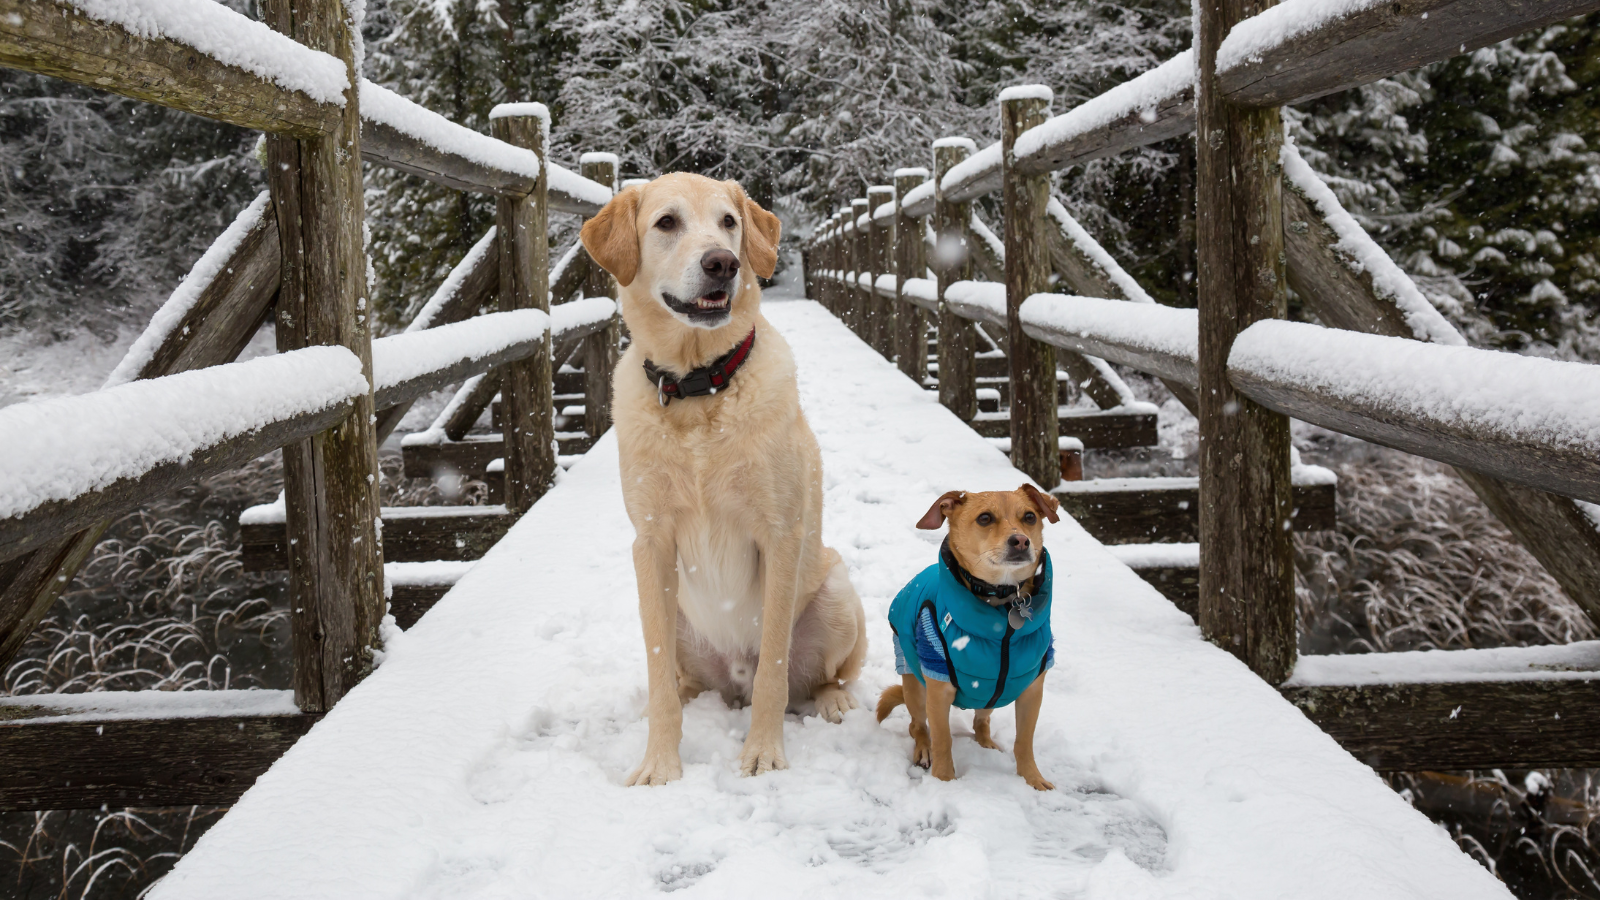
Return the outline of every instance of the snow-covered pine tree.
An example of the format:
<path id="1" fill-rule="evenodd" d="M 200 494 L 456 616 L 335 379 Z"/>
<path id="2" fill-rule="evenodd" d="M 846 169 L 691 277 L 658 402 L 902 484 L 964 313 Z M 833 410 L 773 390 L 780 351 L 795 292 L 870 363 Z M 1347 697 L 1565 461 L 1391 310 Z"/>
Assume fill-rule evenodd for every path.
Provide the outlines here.
<path id="1" fill-rule="evenodd" d="M 717 0 L 571 0 L 556 27 L 575 36 L 576 50 L 561 68 L 559 132 L 555 142 L 569 154 L 600 150 L 619 154 L 623 177 L 649 176 L 672 171 L 691 171 L 717 178 L 739 178 L 756 198 L 767 202 L 786 153 L 771 122 L 779 101 L 779 87 L 770 51 L 769 4 Z"/>
<path id="2" fill-rule="evenodd" d="M 262 172 L 252 157 L 254 133 L 169 109 L 81 87 L 59 80 L 0 68 L 0 270 L 0 328 L 29 327 L 61 333 L 83 326 L 109 338 L 121 327 L 138 328 L 204 250 L 263 186 Z"/>

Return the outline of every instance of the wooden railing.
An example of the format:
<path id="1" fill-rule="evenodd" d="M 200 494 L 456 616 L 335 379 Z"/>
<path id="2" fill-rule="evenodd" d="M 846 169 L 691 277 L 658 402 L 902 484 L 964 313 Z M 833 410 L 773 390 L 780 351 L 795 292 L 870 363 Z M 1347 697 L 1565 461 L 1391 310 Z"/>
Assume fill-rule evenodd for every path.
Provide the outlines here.
<path id="1" fill-rule="evenodd" d="M 1600 415 L 1583 398 L 1600 388 L 1597 368 L 1469 348 L 1283 140 L 1279 108 L 1491 44 L 1526 30 L 1600 8 L 1600 0 L 1505 5 L 1497 0 L 1426 0 L 1373 4 L 1341 15 L 1315 0 L 1288 0 L 1250 19 L 1229 18 L 1234 6 L 1203 7 L 1196 48 L 1062 115 L 1050 116 L 1047 89 L 1014 87 L 999 98 L 1001 141 L 981 151 L 965 138 L 943 138 L 932 146 L 933 176 L 908 168 L 818 226 L 806 247 L 808 291 L 908 372 L 909 341 L 891 345 L 885 335 L 918 329 L 924 315 L 937 317 L 939 399 L 962 419 L 977 420 L 971 322 L 998 326 L 1009 336 L 1010 448 L 1016 466 L 1047 488 L 1059 482 L 1054 369 L 1069 370 L 1098 406 L 1122 402 L 1108 361 L 1157 376 L 1199 417 L 1200 433 L 1198 619 L 1205 634 L 1292 698 L 1359 756 L 1382 768 L 1596 764 L 1579 686 L 1566 688 L 1573 714 L 1548 722 L 1550 683 L 1418 684 L 1345 686 L 1290 682 L 1298 655 L 1290 529 L 1296 504 L 1288 416 L 1451 464 L 1583 608 L 1600 625 L 1600 531 L 1581 501 L 1600 502 Z M 1156 306 L 1048 192 L 1048 174 L 1197 129 L 1199 310 Z M 1004 212 L 1003 250 L 986 239 L 969 203 L 998 190 Z M 1284 322 L 1289 286 L 1329 328 Z M 1451 697 L 1470 698 L 1482 713 L 1432 716 Z M 1045 292 L 1052 269 L 1069 294 Z M 1401 720 L 1415 732 L 1415 742 L 1395 741 Z M 1443 754 L 1453 735 L 1470 751 Z"/>
<path id="2" fill-rule="evenodd" d="M 552 399 L 552 354 L 583 342 L 590 380 L 608 382 L 619 338 L 615 305 L 580 251 L 550 273 L 547 225 L 550 211 L 594 215 L 612 196 L 617 175 L 614 156 L 585 161 L 585 178 L 548 161 L 549 115 L 540 104 L 503 104 L 491 112 L 492 137 L 461 127 L 357 76 L 347 9 L 336 0 L 263 0 L 264 25 L 208 0 L 147 0 L 78 6 L 68 0 L 0 0 L 0 65 L 58 77 L 268 133 L 268 190 L 216 241 L 99 393 L 0 409 L 0 442 L 8 465 L 0 476 L 0 666 L 9 663 L 87 558 L 112 519 L 175 488 L 281 447 L 285 456 L 284 544 L 289 570 L 296 716 L 181 718 L 108 722 L 86 743 L 75 724 L 26 717 L 0 726 L 0 807 L 42 809 L 136 801 L 148 805 L 231 802 L 279 752 L 372 669 L 385 605 L 376 448 L 418 396 L 469 378 L 494 379 L 505 406 L 504 500 L 512 516 L 524 511 L 552 485 L 556 471 Z M 362 159 L 497 198 L 497 226 L 467 257 L 406 333 L 373 341 L 363 244 Z M 275 316 L 279 356 L 242 363 L 233 362 L 267 316 Z M 586 286 L 591 299 L 577 315 L 551 315 L 551 279 L 560 303 Z M 153 748 L 177 748 L 193 765 L 174 772 Z M 500 312 L 473 317 L 496 297 Z"/>

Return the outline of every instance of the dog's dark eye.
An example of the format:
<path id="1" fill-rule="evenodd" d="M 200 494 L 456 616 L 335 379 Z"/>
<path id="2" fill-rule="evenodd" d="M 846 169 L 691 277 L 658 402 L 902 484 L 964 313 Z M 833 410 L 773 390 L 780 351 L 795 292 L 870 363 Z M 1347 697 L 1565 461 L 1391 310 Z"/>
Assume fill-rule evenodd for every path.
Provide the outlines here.
<path id="1" fill-rule="evenodd" d="M 1026 524 L 1031 526 L 1036 523 L 1037 519 L 1034 513 L 1029 512 L 1022 515 L 1022 521 Z"/>
<path id="2" fill-rule="evenodd" d="M 668 215 L 662 217 L 655 223 L 656 227 L 664 231 L 670 231 L 675 227 L 676 221 L 674 217 Z"/>
<path id="3" fill-rule="evenodd" d="M 738 221 L 730 214 L 724 216 L 723 224 L 725 228 L 732 228 L 736 227 Z"/>
<path id="4" fill-rule="evenodd" d="M 990 525 L 995 521 L 993 516 L 989 512 L 985 512 L 978 515 L 975 521 L 978 525 L 986 527 Z"/>

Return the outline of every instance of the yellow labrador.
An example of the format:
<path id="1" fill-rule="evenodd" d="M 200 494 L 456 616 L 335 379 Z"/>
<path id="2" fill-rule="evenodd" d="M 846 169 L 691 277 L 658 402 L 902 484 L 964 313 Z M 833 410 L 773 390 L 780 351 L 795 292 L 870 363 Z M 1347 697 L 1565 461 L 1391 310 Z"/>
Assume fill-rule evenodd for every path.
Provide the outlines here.
<path id="1" fill-rule="evenodd" d="M 817 713 L 834 722 L 859 704 L 843 686 L 858 675 L 866 648 L 863 608 L 839 555 L 820 543 L 823 493 L 820 449 L 800 409 L 792 350 L 761 315 L 758 276 L 772 276 L 780 230 L 778 219 L 745 196 L 739 184 L 674 173 L 623 191 L 582 228 L 582 240 L 592 259 L 618 279 L 622 313 L 633 340 L 615 371 L 613 407 L 626 508 L 637 533 L 633 549 L 648 667 L 648 741 L 643 763 L 630 775 L 628 784 L 662 784 L 681 777 L 682 704 L 705 690 L 716 690 L 730 706 L 752 705 L 751 722 L 739 765 L 746 775 L 786 768 L 782 728 L 790 704 L 813 700 Z"/>

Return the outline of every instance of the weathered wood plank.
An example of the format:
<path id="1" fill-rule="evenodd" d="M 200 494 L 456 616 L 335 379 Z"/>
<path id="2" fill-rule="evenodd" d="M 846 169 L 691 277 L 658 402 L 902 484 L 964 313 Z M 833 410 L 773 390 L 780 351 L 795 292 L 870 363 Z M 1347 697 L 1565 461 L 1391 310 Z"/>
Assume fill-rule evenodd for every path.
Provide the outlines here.
<path id="1" fill-rule="evenodd" d="M 501 372 L 490 372 L 462 387 L 468 395 L 452 403 L 451 413 L 444 423 L 445 434 L 451 441 L 459 441 L 464 439 L 500 390 L 501 382 Z"/>
<path id="2" fill-rule="evenodd" d="M 1161 98 L 1152 108 L 1134 111 L 1076 135 L 1070 140 L 1050 143 L 1017 162 L 1018 170 L 1027 174 L 1046 174 L 1119 154 L 1128 150 L 1187 134 L 1194 130 L 1195 102 L 1192 87 Z"/>
<path id="3" fill-rule="evenodd" d="M 1593 714 L 1594 683 L 1580 680 L 1402 684 L 1358 686 L 1282 688 L 1282 694 L 1353 755 L 1375 769 L 1391 771 L 1542 768 L 1600 766 L 1600 719 Z"/>
<path id="4" fill-rule="evenodd" d="M 552 358 L 548 351 L 505 366 L 502 373 L 503 412 L 506 417 L 506 506 L 520 515 L 553 485 L 557 465 L 552 447 Z M 547 161 L 537 187 L 524 198 L 499 197 L 496 205 L 501 279 L 499 297 L 501 310 L 538 309 L 549 312 L 547 224 L 548 167 Z M 535 151 L 543 161 L 547 152 L 548 113 L 539 105 L 539 115 L 491 114 L 494 136 L 514 145 Z"/>
<path id="5" fill-rule="evenodd" d="M 534 180 L 522 173 L 497 169 L 445 151 L 427 142 L 400 131 L 389 124 L 367 118 L 362 123 L 362 157 L 365 161 L 419 176 L 427 180 L 456 190 L 519 197 L 524 196 L 532 190 Z"/>
<path id="6" fill-rule="evenodd" d="M 390 562 L 420 562 L 436 560 L 472 560 L 480 558 L 503 536 L 516 519 L 502 506 L 470 506 L 466 507 L 387 507 L 382 509 L 385 556 Z M 285 569 L 288 563 L 287 535 L 283 522 L 253 522 L 241 525 L 242 561 L 245 571 L 268 571 Z"/>
<path id="7" fill-rule="evenodd" d="M 1599 9 L 1598 0 L 1393 0 L 1372 4 L 1348 16 L 1338 17 L 1280 44 L 1251 54 L 1248 61 L 1218 74 L 1219 88 L 1229 101 L 1247 107 L 1273 107 L 1293 104 L 1360 85 L 1487 46 L 1516 35 Z"/>
<path id="8" fill-rule="evenodd" d="M 1312 204 L 1297 189 L 1284 190 L 1285 237 L 1289 284 L 1319 318 L 1336 328 L 1407 338 L 1417 337 L 1396 303 L 1373 288 L 1371 272 L 1361 270 L 1334 249 L 1339 239 Z M 1600 621 L 1600 532 L 1571 498 L 1500 480 L 1460 468 L 1457 473 L 1592 619 Z"/>
<path id="9" fill-rule="evenodd" d="M 48 718 L 0 721 L 0 809 L 29 811 L 134 806 L 230 806 L 266 769 L 321 718 L 318 714 L 281 716 L 234 716 L 145 720 L 53 721 Z"/>
<path id="10" fill-rule="evenodd" d="M 1017 138 L 1049 117 L 1048 88 L 1041 97 L 1030 93 L 1001 97 L 1006 300 L 1011 392 L 1010 425 L 1012 463 L 1046 490 L 1061 482 L 1058 444 L 1056 363 L 1053 347 L 1025 335 L 1019 308 L 1028 297 L 1047 289 L 1050 269 L 1046 234 L 1049 175 L 1026 176 L 1014 170 L 1013 147 Z"/>
<path id="11" fill-rule="evenodd" d="M 1064 482 L 1054 490 L 1065 514 L 1069 514 L 1096 539 L 1107 544 L 1196 542 L 1199 538 L 1199 478 L 1142 478 Z M 1330 530 L 1336 526 L 1336 485 L 1332 484 L 1293 485 L 1292 530 L 1299 532 Z"/>
<path id="12" fill-rule="evenodd" d="M 1557 445 L 1536 435 L 1521 436 L 1490 433 L 1463 424 L 1447 410 L 1415 410 L 1363 396 L 1358 386 L 1345 391 L 1327 387 L 1308 388 L 1234 361 L 1228 368 L 1228 378 L 1237 392 L 1268 409 L 1363 439 L 1532 488 L 1600 503 L 1600 461 L 1587 448 Z"/>
<path id="13" fill-rule="evenodd" d="M 382 643 L 379 628 L 384 612 L 382 553 L 377 529 L 379 473 L 373 399 L 370 392 L 358 399 L 347 417 L 320 435 L 284 445 L 285 493 L 291 536 L 297 540 L 290 580 L 291 631 L 294 641 L 296 701 L 302 711 L 326 711 L 370 672 Z M 296 141 L 281 137 L 268 137 L 268 178 L 277 214 L 283 263 L 277 322 L 279 350 L 316 345 L 343 345 L 358 356 L 371 383 L 371 310 L 367 308 L 359 106 L 350 20 L 340 0 L 262 0 L 262 17 L 271 27 L 305 45 L 344 60 L 351 82 L 337 130 L 325 136 Z"/>
<path id="14" fill-rule="evenodd" d="M 1258 319 L 1285 318 L 1288 294 L 1284 271 L 1280 150 L 1283 126 L 1278 110 L 1244 110 L 1229 104 L 1215 86 L 1217 47 L 1233 26 L 1271 4 L 1271 0 L 1222 0 L 1198 7 L 1198 194 L 1200 462 L 1201 627 L 1208 639 L 1235 654 L 1270 684 L 1278 684 L 1291 675 L 1296 653 L 1294 574 L 1289 522 L 1291 509 L 1289 420 L 1235 390 L 1228 377 L 1227 360 L 1236 335 Z"/>
<path id="15" fill-rule="evenodd" d="M 976 147 L 971 140 L 964 138 L 944 138 L 933 144 L 935 195 L 933 222 L 936 244 L 932 259 L 937 282 L 938 310 L 938 381 L 940 402 L 960 419 L 968 422 L 977 415 L 975 354 L 977 343 L 974 324 L 949 308 L 945 300 L 946 291 L 951 284 L 971 279 L 973 267 L 969 225 L 972 215 L 970 204 L 949 201 L 938 187 L 948 171 L 969 157 Z"/>
<path id="16" fill-rule="evenodd" d="M 247 128 L 297 137 L 310 137 L 339 129 L 343 111 L 331 104 L 324 104 L 299 91 L 287 90 L 259 76 L 169 39 L 140 37 L 118 25 L 92 19 L 62 0 L 0 0 L 0 66 L 51 76 Z"/>
<path id="17" fill-rule="evenodd" d="M 136 375 L 139 380 L 207 367 L 215 360 L 234 360 L 268 317 L 280 283 L 281 253 L 275 216 L 269 211 L 246 235 L 217 274 L 200 292 L 194 303 Z"/>
<path id="18" fill-rule="evenodd" d="M 1157 445 L 1158 441 L 1158 414 L 1150 408 L 1143 410 L 1109 410 L 1066 408 L 1057 410 L 1058 436 L 1078 438 L 1086 449 L 1117 449 Z M 1012 430 L 1009 413 L 977 413 L 969 423 L 983 437 L 1010 437 Z"/>
<path id="19" fill-rule="evenodd" d="M 324 409 L 265 422 L 252 432 L 226 438 L 193 454 L 187 461 L 156 464 L 139 476 L 120 479 L 95 492 L 41 504 L 25 516 L 0 519 L 0 560 L 11 560 L 84 529 L 91 528 L 139 507 L 149 500 L 200 479 L 225 472 L 289 443 L 326 429 L 346 419 L 356 404 L 350 399 Z"/>

